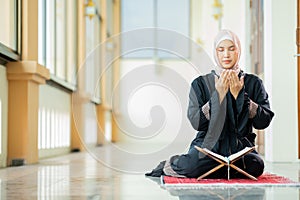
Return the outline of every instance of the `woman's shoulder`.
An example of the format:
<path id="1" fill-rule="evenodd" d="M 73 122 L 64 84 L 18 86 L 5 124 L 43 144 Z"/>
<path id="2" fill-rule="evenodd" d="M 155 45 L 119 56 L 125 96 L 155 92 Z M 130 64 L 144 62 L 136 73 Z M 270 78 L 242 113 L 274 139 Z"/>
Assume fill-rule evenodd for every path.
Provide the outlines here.
<path id="1" fill-rule="evenodd" d="M 210 79 L 214 78 L 215 73 L 213 70 L 211 73 L 200 75 L 197 77 L 193 79 L 192 83 L 195 82 L 200 82 L 205 80 L 206 79 Z"/>
<path id="2" fill-rule="evenodd" d="M 263 85 L 263 81 L 262 80 L 258 75 L 251 73 L 247 73 L 243 72 L 243 74 L 245 77 L 245 83 L 247 82 L 249 84 L 253 84 L 259 86 L 259 85 Z"/>
<path id="3" fill-rule="evenodd" d="M 257 75 L 256 74 L 243 72 L 243 74 L 245 77 L 246 78 L 247 76 L 247 79 L 255 81 L 261 81 L 262 79 Z"/>

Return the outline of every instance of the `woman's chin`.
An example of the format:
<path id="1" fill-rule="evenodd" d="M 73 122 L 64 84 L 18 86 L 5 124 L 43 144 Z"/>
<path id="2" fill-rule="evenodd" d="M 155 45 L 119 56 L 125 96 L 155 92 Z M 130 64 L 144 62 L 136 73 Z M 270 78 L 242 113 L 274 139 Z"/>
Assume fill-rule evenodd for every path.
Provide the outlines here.
<path id="1" fill-rule="evenodd" d="M 222 65 L 222 68 L 226 70 L 232 69 L 233 67 L 233 65 Z"/>

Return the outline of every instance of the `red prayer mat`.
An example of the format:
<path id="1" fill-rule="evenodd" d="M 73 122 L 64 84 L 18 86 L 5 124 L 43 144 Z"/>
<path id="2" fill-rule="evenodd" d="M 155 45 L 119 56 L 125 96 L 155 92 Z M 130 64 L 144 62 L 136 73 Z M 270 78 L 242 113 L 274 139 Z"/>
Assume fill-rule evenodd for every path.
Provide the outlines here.
<path id="1" fill-rule="evenodd" d="M 265 173 L 259 177 L 257 181 L 249 179 L 229 179 L 231 180 L 223 179 L 202 179 L 198 181 L 196 178 L 179 178 L 167 176 L 162 176 L 161 181 L 162 186 L 166 188 L 172 187 L 177 188 L 186 188 L 190 189 L 196 187 L 251 187 L 256 187 L 279 186 L 293 186 L 300 187 L 300 183 L 298 182 L 293 181 L 288 178 L 269 173 Z"/>

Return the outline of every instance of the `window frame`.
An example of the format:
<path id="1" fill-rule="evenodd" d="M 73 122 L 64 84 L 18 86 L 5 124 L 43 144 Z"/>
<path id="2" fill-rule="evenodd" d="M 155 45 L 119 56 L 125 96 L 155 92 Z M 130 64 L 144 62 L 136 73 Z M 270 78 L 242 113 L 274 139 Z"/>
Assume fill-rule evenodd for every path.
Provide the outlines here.
<path id="1" fill-rule="evenodd" d="M 94 80 L 93 78 L 92 80 L 87 78 L 85 80 L 84 86 L 85 84 L 85 89 L 83 89 L 87 92 L 91 92 L 90 95 L 90 101 L 93 103 L 98 105 L 102 103 L 101 101 L 101 86 L 99 87 L 100 89 L 95 95 L 93 91 L 89 91 L 86 89 L 86 85 L 89 84 L 93 85 L 93 81 L 94 83 L 97 78 Z M 96 6 L 96 12 L 94 17 L 93 18 L 97 20 L 98 20 L 99 24 L 99 32 L 98 39 L 100 43 L 102 42 L 101 40 L 103 32 L 102 33 L 103 27 L 103 20 L 102 15 L 100 9 L 100 7 Z M 96 49 L 99 44 L 96 45 L 96 47 L 92 47 L 90 51 L 87 51 L 87 37 L 85 34 L 85 57 L 86 55 L 85 65 L 89 60 L 87 59 L 92 51 Z M 87 23 L 85 23 L 85 26 L 86 30 L 84 31 L 87 31 Z M 95 75 L 96 75 L 98 71 L 93 71 Z M 86 16 L 85 20 L 90 20 Z M 87 68 L 84 69 L 85 73 L 86 73 Z M 93 30 L 95 27 L 93 23 L 93 25 Z M 99 70 L 101 71 L 101 67 Z M 87 74 L 83 75 L 86 76 Z M 98 36 L 96 35 L 95 35 L 93 36 Z M 95 65 L 95 63 L 92 64 Z M 90 81 L 91 81 L 92 82 L 87 82 Z M 95 69 L 94 67 L 93 70 Z M 93 39 L 95 39 L 94 37 Z"/>
<path id="2" fill-rule="evenodd" d="M 58 76 L 57 56 L 57 10 L 56 12 L 57 6 L 57 1 L 55 0 L 53 2 L 54 6 L 53 21 L 54 19 L 53 41 L 51 41 L 52 47 L 55 49 L 53 50 L 54 56 L 52 61 L 53 63 L 53 73 L 50 71 L 50 80 L 45 81 L 47 84 L 65 91 L 68 92 L 73 92 L 77 90 L 78 84 L 76 80 L 73 82 L 68 80 L 69 72 L 73 76 L 69 70 L 67 60 L 64 60 L 64 78 Z M 38 62 L 46 68 L 50 70 L 51 67 L 52 66 L 47 66 L 47 59 L 52 59 L 46 57 L 47 53 L 47 43 L 46 39 L 47 31 L 46 23 L 47 17 L 46 0 L 42 0 L 42 21 L 43 26 L 41 27 L 42 33 L 38 33 L 42 35 L 41 36 L 42 48 L 38 51 L 40 51 L 41 55 L 39 55 Z M 73 37 L 77 40 L 78 35 L 77 30 L 78 15 L 77 10 L 78 6 L 76 2 L 73 1 L 74 5 L 75 14 L 74 19 L 75 20 L 73 29 L 76 30 L 76 36 Z M 68 3 L 66 0 L 65 4 L 64 9 L 65 18 L 63 23 L 67 23 L 68 19 L 67 14 L 69 12 L 68 7 Z M 76 43 L 74 59 L 75 57 L 75 66 L 74 71 L 77 71 L 77 67 L 78 63 L 77 59 L 78 53 L 78 45 Z M 66 58 L 68 56 L 69 48 L 67 44 L 67 38 L 65 42 L 66 44 L 64 50 Z M 70 31 L 66 26 L 63 34 L 66 39 L 68 34 Z M 74 79 L 76 78 L 74 74 Z M 40 32 L 40 27 L 39 30 Z"/>
<path id="3" fill-rule="evenodd" d="M 14 37 L 15 43 L 15 50 L 10 47 L 7 46 L 0 42 L 0 64 L 5 66 L 8 62 L 18 61 L 21 60 L 21 13 L 22 1 L 20 0 L 14 0 L 15 7 L 14 8 L 14 17 L 15 25 L 14 23 L 15 29 Z"/>

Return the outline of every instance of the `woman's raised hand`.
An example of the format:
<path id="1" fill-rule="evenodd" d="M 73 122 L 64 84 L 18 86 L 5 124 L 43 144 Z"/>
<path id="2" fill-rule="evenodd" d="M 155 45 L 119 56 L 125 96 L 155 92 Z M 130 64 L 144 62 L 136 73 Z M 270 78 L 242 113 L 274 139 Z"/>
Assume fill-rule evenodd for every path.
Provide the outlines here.
<path id="1" fill-rule="evenodd" d="M 228 76 L 226 76 L 230 79 L 228 80 L 229 84 L 229 88 L 231 93 L 236 100 L 237 98 L 239 93 L 242 88 L 243 88 L 244 84 L 244 76 L 241 76 L 241 78 L 239 78 L 235 71 L 231 70 L 228 71 L 230 71 Z"/>
<path id="2" fill-rule="evenodd" d="M 218 93 L 219 97 L 219 102 L 221 103 L 223 100 L 225 96 L 228 91 L 229 87 L 229 78 L 230 74 L 229 70 L 224 70 L 220 75 L 220 77 L 215 76 L 215 87 Z"/>
<path id="3" fill-rule="evenodd" d="M 234 70 L 224 70 L 221 74 L 219 78 L 216 75 L 215 78 L 215 87 L 218 93 L 219 97 L 220 103 L 222 102 L 225 96 L 229 89 L 235 99 L 237 99 L 237 97 L 244 85 L 244 77 L 243 75 L 240 79 Z"/>

